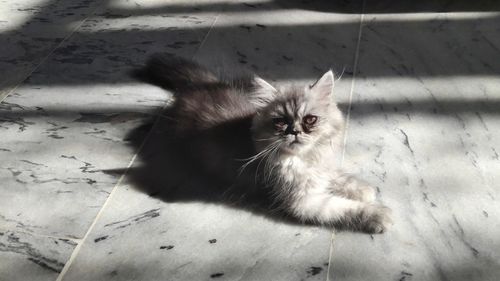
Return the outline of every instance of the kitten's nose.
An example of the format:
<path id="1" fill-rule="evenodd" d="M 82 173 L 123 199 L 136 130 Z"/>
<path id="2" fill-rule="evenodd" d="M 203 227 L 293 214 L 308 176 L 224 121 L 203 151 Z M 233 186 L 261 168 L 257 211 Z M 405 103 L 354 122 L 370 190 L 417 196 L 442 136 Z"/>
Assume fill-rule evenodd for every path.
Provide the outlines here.
<path id="1" fill-rule="evenodd" d="M 296 136 L 300 133 L 300 132 L 293 127 L 289 127 L 289 128 L 286 133 L 289 134 Z"/>

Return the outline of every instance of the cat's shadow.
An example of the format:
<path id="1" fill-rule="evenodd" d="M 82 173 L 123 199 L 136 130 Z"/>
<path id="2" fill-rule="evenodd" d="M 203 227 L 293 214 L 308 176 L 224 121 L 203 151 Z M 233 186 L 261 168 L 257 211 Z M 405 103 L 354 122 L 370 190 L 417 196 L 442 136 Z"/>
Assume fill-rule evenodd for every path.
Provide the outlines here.
<path id="1" fill-rule="evenodd" d="M 222 204 L 228 207 L 246 211 L 258 216 L 263 216 L 271 220 L 294 225 L 304 225 L 276 209 L 268 193 L 263 190 L 259 191 L 248 192 L 239 188 L 234 188 L 231 183 L 216 176 L 209 172 L 200 170 L 198 157 L 206 156 L 193 154 L 188 144 L 183 140 L 175 138 L 172 133 L 170 122 L 166 114 L 161 114 L 157 120 L 146 123 L 129 132 L 127 140 L 138 152 L 134 165 L 127 170 L 126 177 L 128 182 L 136 189 L 165 202 L 200 202 Z M 235 140 L 222 140 L 221 146 L 225 146 L 224 141 L 230 142 Z M 210 130 L 219 130 L 222 128 L 214 128 Z M 203 142 L 203 138 L 198 141 Z"/>

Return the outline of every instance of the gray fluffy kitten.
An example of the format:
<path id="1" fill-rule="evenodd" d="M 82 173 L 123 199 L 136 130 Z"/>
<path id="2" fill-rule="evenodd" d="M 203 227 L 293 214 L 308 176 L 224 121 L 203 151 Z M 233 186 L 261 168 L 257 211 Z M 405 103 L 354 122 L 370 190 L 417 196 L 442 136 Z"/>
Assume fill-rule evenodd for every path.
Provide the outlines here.
<path id="1" fill-rule="evenodd" d="M 391 226 L 390 209 L 375 202 L 376 193 L 374 188 L 343 172 L 336 161 L 341 151 L 344 119 L 333 98 L 334 76 L 330 70 L 311 86 L 277 89 L 262 79 L 254 77 L 223 82 L 211 72 L 192 61 L 157 54 L 151 59 L 141 73 L 142 77 L 172 91 L 176 98 L 168 114 L 173 121 L 170 127 L 171 134 L 184 149 L 175 149 L 180 156 L 176 166 L 194 170 L 192 174 L 202 174 L 211 180 L 217 179 L 219 184 L 248 193 L 263 191 L 271 198 L 271 206 L 301 221 L 374 233 L 382 233 Z"/>

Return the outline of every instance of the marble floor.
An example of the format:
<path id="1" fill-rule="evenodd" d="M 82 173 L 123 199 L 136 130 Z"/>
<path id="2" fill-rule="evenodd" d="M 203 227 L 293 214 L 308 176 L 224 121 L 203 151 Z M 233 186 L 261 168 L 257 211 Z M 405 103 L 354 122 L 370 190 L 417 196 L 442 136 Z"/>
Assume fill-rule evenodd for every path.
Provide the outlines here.
<path id="1" fill-rule="evenodd" d="M 412 1 L 381 0 L 310 1 L 260 0 L 236 1 L 115 0 L 0 0 L 0 249 L 0 281 L 199 280 L 402 280 L 500 280 L 500 263 L 500 5 L 495 1 Z M 253 71 L 276 84 L 311 81 L 330 67 L 341 77 L 336 86 L 336 99 L 347 118 L 343 165 L 377 187 L 379 199 L 393 209 L 395 225 L 386 235 L 368 235 L 282 222 L 262 214 L 193 197 L 182 200 L 165 200 L 142 190 L 134 176 L 152 163 L 161 168 L 165 128 L 162 110 L 171 102 L 171 94 L 131 78 L 130 71 L 139 68 L 152 53 L 167 52 L 202 62 L 221 72 Z"/>

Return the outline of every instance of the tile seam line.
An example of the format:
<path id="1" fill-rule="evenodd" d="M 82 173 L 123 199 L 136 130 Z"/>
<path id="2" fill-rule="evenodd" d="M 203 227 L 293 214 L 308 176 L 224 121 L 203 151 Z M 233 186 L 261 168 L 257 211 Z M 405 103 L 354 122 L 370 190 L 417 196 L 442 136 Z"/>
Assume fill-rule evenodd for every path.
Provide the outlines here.
<path id="1" fill-rule="evenodd" d="M 73 251 L 70 257 L 65 264 L 63 268 L 57 277 L 56 281 L 62 281 L 74 261 L 78 255 L 80 250 L 97 223 L 101 216 L 104 211 L 116 192 L 115 192 L 121 184 L 123 180 L 127 174 L 130 168 L 134 163 L 136 158 L 152 134 L 154 129 L 160 121 L 162 116 L 163 110 L 169 105 L 164 105 L 158 114 L 156 114 L 155 121 L 151 129 L 148 133 L 139 147 L 136 151 L 131 159 L 128 164 L 124 172 L 120 177 L 118 181 L 114 186 L 108 197 L 100 209 L 94 220 L 88 229 L 84 236 L 77 245 Z M 211 28 L 207 32 L 207 33 L 197 49 L 194 53 L 192 59 L 198 52 L 202 47 L 208 36 L 210 32 L 213 28 L 219 16 L 218 14 L 213 21 Z"/>
<path id="2" fill-rule="evenodd" d="M 154 124 L 133 156 L 129 162 L 124 172 L 120 177 L 118 181 L 114 186 L 108 197 L 104 203 L 95 217 L 92 223 L 83 237 L 75 248 L 59 275 L 56 281 L 62 280 L 72 264 L 79 252 L 82 246 L 94 228 L 101 216 L 104 211 L 116 192 L 119 186 L 121 186 L 122 182 L 130 168 L 135 161 L 136 158 L 149 138 L 160 119 L 158 114 L 156 116 Z"/>
<path id="3" fill-rule="evenodd" d="M 208 38 L 216 23 L 217 22 L 220 15 L 221 14 L 217 14 L 214 19 L 214 20 L 209 29 L 203 38 L 200 44 L 194 53 L 191 58 L 191 60 L 194 59 L 194 58 L 199 51 L 201 50 Z"/>
<path id="4" fill-rule="evenodd" d="M 93 16 L 100 6 L 99 5 L 91 11 L 76 27 L 72 29 L 68 35 L 64 37 L 64 39 L 47 54 L 29 73 L 25 75 L 25 77 L 10 90 L 0 99 L 0 103 L 1 103 L 8 98 L 7 97 L 11 95 L 14 91 L 16 91 L 18 87 L 24 83 L 35 71 L 39 69 L 42 64 L 44 64 L 47 59 L 60 47 L 82 26 L 84 22 L 85 22 L 92 16 Z"/>
<path id="5" fill-rule="evenodd" d="M 351 115 L 352 101 L 355 84 L 356 77 L 356 73 L 358 68 L 359 56 L 359 51 L 361 42 L 363 25 L 364 21 L 364 12 L 365 8 L 366 0 L 364 0 L 362 4 L 357 40 L 354 59 L 353 75 L 351 81 L 351 85 L 350 89 L 348 107 L 346 117 L 346 121 L 344 133 L 343 144 L 340 166 L 342 167 L 344 162 L 345 156 L 346 146 L 350 117 Z M 334 229 L 332 233 L 330 240 L 329 259 L 328 258 L 327 276 L 326 281 L 334 281 L 334 277 L 330 278 L 330 273 L 333 269 L 332 265 L 332 257 L 334 253 L 334 243 L 336 234 Z"/>

